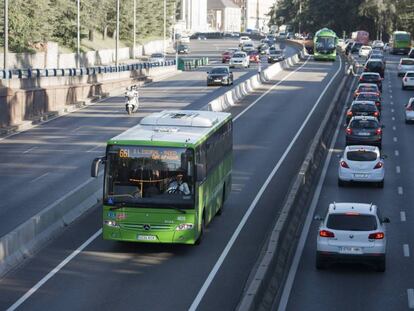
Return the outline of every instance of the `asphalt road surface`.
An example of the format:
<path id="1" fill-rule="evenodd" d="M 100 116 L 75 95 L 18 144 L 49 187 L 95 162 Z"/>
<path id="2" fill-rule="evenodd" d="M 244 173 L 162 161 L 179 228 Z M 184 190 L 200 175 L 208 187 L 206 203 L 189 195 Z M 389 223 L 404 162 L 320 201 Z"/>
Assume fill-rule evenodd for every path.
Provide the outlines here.
<path id="1" fill-rule="evenodd" d="M 15 307 L 22 310 L 168 310 L 234 310 L 240 299 L 252 268 L 260 253 L 269 230 L 278 216 L 292 179 L 296 175 L 311 141 L 319 126 L 331 99 L 327 96 L 319 98 L 335 75 L 343 69 L 340 62 L 315 62 L 311 58 L 279 74 L 259 91 L 247 97 L 230 111 L 234 117 L 234 143 L 233 188 L 222 216 L 215 218 L 208 228 L 201 246 L 161 245 L 110 242 L 101 240 L 100 231 L 102 220 L 99 206 L 70 226 L 35 256 L 26 261 L 0 281 L 0 309 Z M 9 142 L 7 146 L 19 146 L 20 154 L 10 153 L 6 161 L 18 163 L 38 163 L 36 168 L 39 172 L 62 171 L 61 180 L 54 180 L 60 190 L 63 178 L 71 181 L 62 188 L 76 185 L 88 176 L 90 161 L 97 155 L 102 154 L 105 140 L 137 122 L 146 113 L 161 109 L 183 107 L 195 109 L 203 106 L 205 97 L 214 92 L 221 92 L 222 88 L 205 89 L 204 73 L 195 80 L 191 73 L 184 73 L 144 89 L 143 110 L 132 118 L 125 115 L 121 98 L 109 100 L 52 122 L 32 131 L 38 135 L 27 133 L 13 137 L 15 143 Z M 18 158 L 24 151 L 43 144 L 53 144 L 63 152 L 52 152 L 45 163 L 35 150 L 26 153 L 38 158 Z M 280 166 L 267 188 L 258 196 L 259 191 L 275 166 Z M 250 214 L 243 227 L 239 226 L 250 209 Z M 43 183 L 55 176 L 57 172 L 51 176 L 44 176 Z M 236 231 L 234 244 L 227 244 Z M 1 154 L 7 153 L 3 145 Z M 334 87 L 340 81 L 335 78 Z M 19 168 L 19 172 L 31 168 Z"/>
<path id="2" fill-rule="evenodd" d="M 102 154 L 107 140 L 139 122 L 141 118 L 149 113 L 166 109 L 180 109 L 185 107 L 195 109 L 199 109 L 215 98 L 229 90 L 229 87 L 206 87 L 206 70 L 221 60 L 221 52 L 230 47 L 237 47 L 238 40 L 208 40 L 204 41 L 191 41 L 190 46 L 196 56 L 208 56 L 213 64 L 194 71 L 180 73 L 165 80 L 147 85 L 140 90 L 140 108 L 138 113 L 132 116 L 126 114 L 122 90 L 118 91 L 121 96 L 109 98 L 101 102 L 65 116 L 56 119 L 25 132 L 0 140 L 0 229 L 0 236 L 7 234 L 19 225 L 52 204 L 90 178 L 90 164 L 93 158 Z M 234 69 L 234 85 L 247 79 L 257 73 L 257 64 L 248 69 Z M 286 56 L 293 55 L 297 50 L 292 47 L 286 47 Z M 263 68 L 268 65 L 263 62 Z"/>
<path id="3" fill-rule="evenodd" d="M 337 171 L 339 158 L 343 151 L 345 144 L 344 127 L 341 125 L 328 168 L 316 206 L 316 214 L 322 215 L 330 202 L 356 202 L 373 203 L 381 207 L 383 216 L 391 218 L 391 223 L 387 225 L 387 238 L 386 273 L 375 272 L 371 267 L 358 264 L 348 265 L 334 265 L 327 270 L 319 271 L 315 269 L 316 238 L 319 222 L 313 221 L 310 226 L 309 232 L 305 231 L 301 238 L 306 241 L 303 250 L 298 250 L 299 266 L 291 269 L 291 275 L 294 279 L 291 290 L 285 288 L 285 305 L 275 306 L 274 310 L 307 310 L 365 310 L 409 310 L 414 308 L 414 281 L 412 253 L 414 242 L 414 218 L 413 207 L 414 195 L 413 191 L 414 177 L 413 155 L 414 151 L 414 124 L 404 124 L 404 106 L 414 94 L 412 90 L 402 91 L 401 86 L 401 77 L 397 77 L 397 64 L 402 56 L 388 55 L 387 65 L 383 88 L 382 122 L 385 126 L 383 140 L 383 153 L 388 157 L 385 161 L 385 184 L 383 189 L 357 185 L 344 188 L 337 187 Z"/>

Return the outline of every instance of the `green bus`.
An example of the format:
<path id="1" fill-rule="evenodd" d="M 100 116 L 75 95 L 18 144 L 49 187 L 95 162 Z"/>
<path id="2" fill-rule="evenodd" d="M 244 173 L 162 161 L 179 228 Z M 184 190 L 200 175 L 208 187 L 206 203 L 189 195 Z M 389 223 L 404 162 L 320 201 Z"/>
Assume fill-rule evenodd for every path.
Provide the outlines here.
<path id="1" fill-rule="evenodd" d="M 327 28 L 323 28 L 316 32 L 314 39 L 314 60 L 327 60 L 336 61 L 336 48 L 338 41 L 337 36 L 335 32 Z"/>
<path id="2" fill-rule="evenodd" d="M 409 32 L 401 31 L 394 31 L 392 35 L 390 42 L 390 50 L 391 54 L 397 54 L 399 53 L 408 54 L 411 48 L 411 35 Z"/>
<path id="3" fill-rule="evenodd" d="M 109 240 L 160 243 L 199 244 L 205 227 L 216 214 L 221 214 L 224 203 L 231 190 L 232 157 L 233 141 L 231 114 L 222 112 L 178 110 L 155 113 L 143 118 L 140 123 L 108 141 L 105 156 L 94 159 L 91 169 L 91 177 L 98 177 L 99 164 L 104 164 L 103 215 L 103 238 Z"/>

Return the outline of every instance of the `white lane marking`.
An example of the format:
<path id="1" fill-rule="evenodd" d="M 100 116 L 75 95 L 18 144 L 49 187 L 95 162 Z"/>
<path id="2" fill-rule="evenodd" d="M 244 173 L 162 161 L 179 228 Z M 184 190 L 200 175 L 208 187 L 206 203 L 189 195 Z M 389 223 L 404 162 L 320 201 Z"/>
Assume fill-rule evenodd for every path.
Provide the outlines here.
<path id="1" fill-rule="evenodd" d="M 391 100 L 393 97 L 391 94 L 390 96 Z"/>
<path id="2" fill-rule="evenodd" d="M 403 244 L 403 249 L 404 257 L 410 257 L 410 253 L 409 246 L 408 244 Z"/>
<path id="3" fill-rule="evenodd" d="M 396 189 L 398 189 L 398 193 L 399 195 L 403 195 L 403 187 L 400 186 Z"/>
<path id="4" fill-rule="evenodd" d="M 389 103 L 392 105 L 394 105 L 394 102 L 392 101 Z"/>
<path id="5" fill-rule="evenodd" d="M 395 131 L 396 130 L 396 126 L 394 126 L 391 128 Z"/>
<path id="6" fill-rule="evenodd" d="M 68 263 L 84 249 L 94 240 L 102 233 L 102 229 L 97 230 L 91 237 L 78 248 L 68 256 L 57 266 L 44 277 L 34 286 L 19 299 L 11 306 L 6 311 L 14 311 L 32 295 L 44 284 L 64 267 Z"/>
<path id="7" fill-rule="evenodd" d="M 278 307 L 277 311 L 285 311 L 288 303 L 290 294 L 293 284 L 298 267 L 308 235 L 311 223 L 313 220 L 312 215 L 314 214 L 322 189 L 323 183 L 324 183 L 334 149 L 338 136 L 345 112 L 346 108 L 344 105 L 341 115 L 342 116 L 338 124 L 333 137 L 331 143 L 329 147 L 329 151 L 324 164 L 323 169 L 314 194 L 301 234 L 291 267 L 290 267 L 289 271 Z M 348 103 L 352 92 L 352 87 L 351 87 L 348 94 L 347 98 L 345 102 Z M 272 306 L 272 309 L 275 310 L 275 306 Z"/>
<path id="8" fill-rule="evenodd" d="M 408 306 L 410 309 L 414 309 L 414 289 L 410 288 L 408 289 L 407 290 Z"/>
<path id="9" fill-rule="evenodd" d="M 395 121 L 395 117 L 392 117 L 392 120 Z"/>
<path id="10" fill-rule="evenodd" d="M 392 93 L 392 89 L 390 88 L 389 92 Z"/>
<path id="11" fill-rule="evenodd" d="M 225 251 L 224 250 L 219 259 L 220 263 L 216 268 L 217 271 L 220 266 L 241 230 L 254 208 L 254 207 L 272 178 L 279 168 L 284 159 L 302 131 L 317 105 L 331 83 L 339 72 L 342 66 L 342 61 L 338 70 L 326 87 L 319 98 L 314 107 L 290 144 L 272 172 L 259 192 L 246 213 L 243 218 L 244 222 L 243 224 L 240 223 L 227 245 Z M 97 230 L 91 237 L 76 250 L 67 257 L 55 268 L 43 278 L 10 307 L 6 311 L 14 311 L 51 278 L 65 266 L 69 262 L 92 242 L 102 233 L 102 229 Z M 289 76 L 303 67 L 309 59 L 305 63 L 293 72 L 288 75 L 285 79 Z M 241 112 L 244 113 L 248 108 Z M 226 250 L 226 255 L 223 254 Z M 235 117 L 234 121 L 238 119 Z M 282 79 L 278 84 L 283 81 Z M 90 183 L 90 180 L 86 181 Z M 212 280 L 214 276 L 210 278 Z M 207 284 L 205 283 L 203 287 Z M 202 296 L 200 298 L 201 301 Z"/>
<path id="12" fill-rule="evenodd" d="M 396 142 L 398 141 L 398 138 L 397 137 L 393 137 L 393 141 Z"/>
<path id="13" fill-rule="evenodd" d="M 393 113 L 396 111 L 392 108 L 391 111 Z"/>
<path id="14" fill-rule="evenodd" d="M 98 145 L 92 148 L 85 152 L 90 153 L 96 151 L 98 150 L 96 149 L 102 148 L 106 145 L 100 144 L 98 144 Z"/>
<path id="15" fill-rule="evenodd" d="M 342 61 L 339 57 L 340 63 L 339 68 L 321 93 L 316 102 L 304 121 L 293 139 L 264 183 L 253 201 L 246 212 L 232 236 L 207 278 L 190 307 L 188 311 L 195 311 L 203 298 L 214 278 L 228 254 L 237 238 L 260 199 L 269 184 L 281 166 L 293 146 L 307 124 L 325 93 L 342 69 Z"/>
<path id="16" fill-rule="evenodd" d="M 406 214 L 403 210 L 402 212 L 401 210 L 400 215 L 401 222 L 405 222 L 406 220 Z"/>
<path id="17" fill-rule="evenodd" d="M 26 154 L 32 151 L 38 147 L 32 147 L 28 149 L 25 151 L 21 153 Z"/>
<path id="18" fill-rule="evenodd" d="M 306 65 L 310 58 L 308 58 L 305 62 L 304 64 L 303 64 L 294 71 L 289 74 L 277 83 L 275 84 L 268 90 L 258 98 L 251 104 L 247 107 L 239 114 L 232 120 L 235 121 L 240 117 L 246 112 L 250 109 L 259 101 L 276 87 L 286 80 L 286 79 Z"/>
<path id="19" fill-rule="evenodd" d="M 400 174 L 401 170 L 400 166 L 396 166 L 396 173 L 399 174 Z"/>
<path id="20" fill-rule="evenodd" d="M 36 182 L 37 181 L 41 179 L 42 178 L 47 177 L 45 176 L 49 175 L 49 173 L 46 173 L 42 174 L 43 175 L 37 177 L 30 181 L 30 183 Z"/>
<path id="21" fill-rule="evenodd" d="M 399 151 L 397 150 L 395 150 L 395 156 L 399 156 Z"/>

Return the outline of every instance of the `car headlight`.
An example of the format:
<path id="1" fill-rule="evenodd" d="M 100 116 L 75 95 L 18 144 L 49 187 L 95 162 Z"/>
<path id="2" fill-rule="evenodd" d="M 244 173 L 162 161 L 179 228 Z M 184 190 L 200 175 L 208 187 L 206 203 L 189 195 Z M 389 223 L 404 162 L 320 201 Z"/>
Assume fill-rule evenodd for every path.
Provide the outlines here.
<path id="1" fill-rule="evenodd" d="M 193 229 L 194 225 L 190 223 L 183 223 L 185 224 L 180 224 L 176 227 L 176 231 L 182 231 L 189 230 Z"/>
<path id="2" fill-rule="evenodd" d="M 104 225 L 105 225 L 109 227 L 118 228 L 120 227 L 115 221 L 111 220 L 106 220 L 104 221 Z"/>

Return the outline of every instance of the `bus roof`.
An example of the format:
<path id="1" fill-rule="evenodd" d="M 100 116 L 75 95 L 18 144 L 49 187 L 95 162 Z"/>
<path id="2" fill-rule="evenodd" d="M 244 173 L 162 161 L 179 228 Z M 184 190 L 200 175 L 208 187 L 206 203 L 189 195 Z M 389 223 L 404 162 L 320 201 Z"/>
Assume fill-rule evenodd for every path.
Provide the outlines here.
<path id="1" fill-rule="evenodd" d="M 393 34 L 409 34 L 409 32 L 405 31 L 394 31 Z"/>
<path id="2" fill-rule="evenodd" d="M 320 36 L 328 36 L 337 37 L 336 33 L 332 30 L 327 28 L 324 28 L 320 29 L 320 30 L 316 32 L 315 37 Z"/>
<path id="3" fill-rule="evenodd" d="M 204 111 L 180 110 L 166 110 L 161 112 L 151 114 L 143 118 L 139 124 L 114 137 L 108 141 L 108 144 L 120 144 L 118 145 L 131 144 L 168 145 L 178 146 L 179 145 L 197 145 L 203 141 L 218 127 L 223 123 L 231 119 L 231 113 Z"/>

